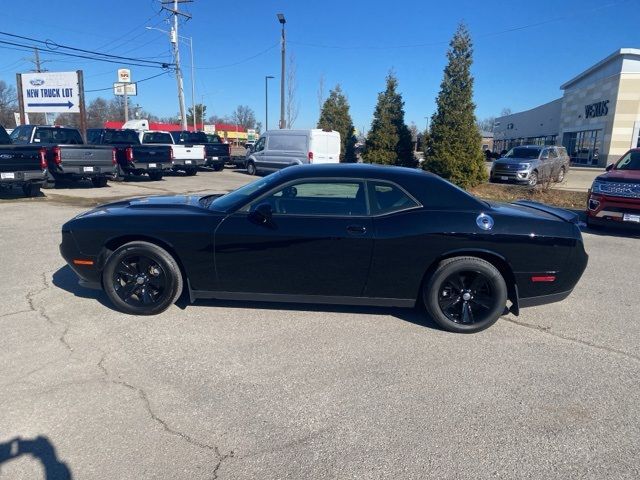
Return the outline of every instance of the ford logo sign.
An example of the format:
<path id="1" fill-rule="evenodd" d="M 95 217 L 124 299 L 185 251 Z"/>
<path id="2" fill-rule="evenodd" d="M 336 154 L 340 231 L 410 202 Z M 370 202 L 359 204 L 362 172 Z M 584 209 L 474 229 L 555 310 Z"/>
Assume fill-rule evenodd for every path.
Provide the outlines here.
<path id="1" fill-rule="evenodd" d="M 93 153 L 88 151 L 86 152 L 84 152 L 84 156 L 86 157 L 93 156 Z"/>
<path id="2" fill-rule="evenodd" d="M 34 86 L 40 86 L 44 84 L 45 82 L 43 79 L 35 78 L 31 80 L 30 81 L 29 83 Z"/>
<path id="3" fill-rule="evenodd" d="M 0 157 L 2 159 L 8 159 L 13 158 L 13 155 L 9 154 L 1 154 Z"/>

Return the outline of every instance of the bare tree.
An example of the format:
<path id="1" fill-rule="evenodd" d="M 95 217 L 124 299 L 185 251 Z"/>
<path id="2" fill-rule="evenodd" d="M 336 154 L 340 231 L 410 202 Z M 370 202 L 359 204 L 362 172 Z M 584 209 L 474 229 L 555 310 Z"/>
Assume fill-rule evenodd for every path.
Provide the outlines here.
<path id="1" fill-rule="evenodd" d="M 299 103 L 296 98 L 297 89 L 295 56 L 292 54 L 289 60 L 289 66 L 287 74 L 286 110 L 286 122 L 287 128 L 293 128 L 299 112 Z"/>
<path id="2" fill-rule="evenodd" d="M 500 116 L 505 116 L 513 114 L 511 108 L 507 107 L 506 107 L 502 109 Z"/>
<path id="3" fill-rule="evenodd" d="M 319 112 L 321 112 L 324 104 L 325 98 L 324 99 L 325 93 L 325 75 L 323 74 L 322 73 L 319 80 L 319 84 L 317 94 L 318 104 L 319 108 Z"/>
<path id="4" fill-rule="evenodd" d="M 15 87 L 8 85 L 4 81 L 0 80 L 0 124 L 9 128 L 15 124 L 14 113 L 18 110 L 17 101 L 17 97 Z"/>
<path id="5" fill-rule="evenodd" d="M 255 128 L 256 122 L 255 112 L 247 105 L 239 105 L 236 109 L 231 115 L 231 123 L 250 129 Z"/>

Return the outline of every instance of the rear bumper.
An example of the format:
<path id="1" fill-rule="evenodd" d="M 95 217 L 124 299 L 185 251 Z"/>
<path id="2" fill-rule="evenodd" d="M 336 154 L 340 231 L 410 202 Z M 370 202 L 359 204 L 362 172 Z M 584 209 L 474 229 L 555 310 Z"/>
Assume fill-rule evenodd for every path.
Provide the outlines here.
<path id="1" fill-rule="evenodd" d="M 114 165 L 102 166 L 69 166 L 63 165 L 62 168 L 54 169 L 49 170 L 54 177 L 59 177 L 61 176 L 69 178 L 89 178 L 105 176 L 112 176 L 116 173 L 116 169 Z"/>
<path id="2" fill-rule="evenodd" d="M 618 197 L 614 197 L 606 195 L 601 195 L 590 193 L 586 211 L 589 223 L 593 225 L 615 225 L 636 228 L 640 227 L 640 222 L 632 221 L 640 216 L 640 199 Z"/>
<path id="3" fill-rule="evenodd" d="M 168 170 L 173 167 L 173 163 L 161 162 L 150 162 L 146 163 L 128 163 L 122 167 L 125 172 L 155 171 L 159 171 Z"/>
<path id="4" fill-rule="evenodd" d="M 229 156 L 208 156 L 203 163 L 203 165 L 208 167 L 223 166 L 227 163 L 231 163 L 231 157 Z"/>
<path id="5" fill-rule="evenodd" d="M 174 167 L 187 167 L 185 168 L 204 166 L 205 164 L 205 159 L 175 159 L 177 160 L 173 160 L 172 165 Z"/>
<path id="6" fill-rule="evenodd" d="M 11 172 L 14 178 L 0 178 L 0 184 L 14 185 L 28 183 L 32 183 L 41 184 L 45 182 L 47 176 L 46 172 L 40 171 L 18 171 L 16 172 Z"/>

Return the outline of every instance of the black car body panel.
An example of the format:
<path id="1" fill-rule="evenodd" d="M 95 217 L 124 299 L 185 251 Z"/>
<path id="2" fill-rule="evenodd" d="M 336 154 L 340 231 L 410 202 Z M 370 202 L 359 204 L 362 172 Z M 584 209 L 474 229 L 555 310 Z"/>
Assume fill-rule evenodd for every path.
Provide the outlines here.
<path id="1" fill-rule="evenodd" d="M 130 240 L 147 240 L 163 247 L 175 256 L 184 272 L 191 298 L 244 298 L 366 304 L 411 305 L 415 303 L 424 280 L 442 260 L 455 256 L 476 256 L 493 263 L 507 280 L 514 313 L 521 306 L 549 301 L 570 294 L 586 267 L 587 259 L 579 228 L 572 219 L 552 208 L 525 204 L 490 204 L 481 201 L 434 175 L 411 169 L 362 165 L 318 165 L 291 167 L 257 181 L 253 190 L 246 194 L 233 193 L 216 199 L 192 196 L 153 197 L 117 202 L 99 207 L 73 219 L 63 226 L 62 255 L 85 283 L 99 287 L 103 263 L 117 247 Z M 253 207 L 269 194 L 291 183 L 299 185 L 302 180 L 311 181 L 345 179 L 360 183 L 384 182 L 404 190 L 416 202 L 411 206 L 394 212 L 375 214 L 370 202 L 367 211 L 345 216 L 275 214 L 268 224 L 254 221 Z M 480 226 L 480 220 L 486 217 L 493 219 L 493 227 L 487 230 Z M 73 265 L 77 258 L 95 261 L 91 267 Z M 553 281 L 534 280 L 553 276 Z"/>
<path id="2" fill-rule="evenodd" d="M 21 185 L 32 183 L 39 185 L 45 182 L 46 176 L 46 165 L 42 164 L 43 157 L 42 147 L 31 145 L 13 145 L 4 127 L 0 126 L 0 185 L 6 186 Z"/>
<path id="3" fill-rule="evenodd" d="M 116 148 L 116 154 L 117 164 L 124 173 L 138 174 L 152 172 L 161 172 L 172 168 L 171 147 L 167 145 L 142 145 L 135 130 L 125 129 L 87 129 L 87 135 L 88 143 L 92 145 L 104 145 Z"/>

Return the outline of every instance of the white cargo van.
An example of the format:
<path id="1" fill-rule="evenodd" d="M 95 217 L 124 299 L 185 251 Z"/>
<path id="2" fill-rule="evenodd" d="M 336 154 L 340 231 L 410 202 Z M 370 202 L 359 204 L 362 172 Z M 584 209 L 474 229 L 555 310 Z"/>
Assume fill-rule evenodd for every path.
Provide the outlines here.
<path id="1" fill-rule="evenodd" d="M 247 156 L 245 164 L 248 173 L 253 175 L 259 172 L 272 172 L 292 165 L 303 164 L 340 163 L 340 132 L 319 129 L 303 130 L 284 130 L 270 130 L 261 135 L 253 147 L 251 153 Z"/>

